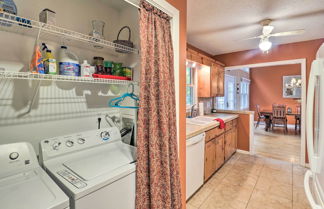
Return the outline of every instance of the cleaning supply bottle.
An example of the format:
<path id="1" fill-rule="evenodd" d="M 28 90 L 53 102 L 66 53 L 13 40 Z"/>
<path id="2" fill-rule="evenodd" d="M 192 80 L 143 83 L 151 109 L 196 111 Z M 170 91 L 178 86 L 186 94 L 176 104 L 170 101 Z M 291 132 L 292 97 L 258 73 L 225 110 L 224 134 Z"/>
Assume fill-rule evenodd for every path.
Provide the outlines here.
<path id="1" fill-rule="evenodd" d="M 84 77 L 92 77 L 91 67 L 90 64 L 89 65 L 86 59 L 85 61 L 84 59 L 83 64 L 81 64 L 81 76 Z"/>
<path id="2" fill-rule="evenodd" d="M 58 59 L 59 61 L 59 74 L 61 75 L 76 76 L 80 76 L 80 66 L 78 57 L 72 52 L 68 50 L 66 46 L 61 46 L 59 53 Z"/>
<path id="3" fill-rule="evenodd" d="M 45 55 L 44 61 L 45 73 L 48 74 L 53 74 L 53 75 L 57 74 L 57 65 L 56 60 L 53 55 L 51 51 L 52 50 L 47 49 Z"/>
<path id="4" fill-rule="evenodd" d="M 42 54 L 40 50 L 40 48 L 37 43 L 37 40 L 36 43 L 34 47 L 34 50 L 31 62 L 30 63 L 30 72 L 33 73 L 45 74 L 44 66 L 43 61 Z"/>

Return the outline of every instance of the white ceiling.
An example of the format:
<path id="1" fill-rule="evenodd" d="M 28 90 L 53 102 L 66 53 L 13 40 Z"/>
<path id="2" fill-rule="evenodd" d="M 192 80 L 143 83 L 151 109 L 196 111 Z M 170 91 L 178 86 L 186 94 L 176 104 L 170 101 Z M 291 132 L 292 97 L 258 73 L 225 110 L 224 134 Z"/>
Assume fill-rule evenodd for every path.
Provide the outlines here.
<path id="1" fill-rule="evenodd" d="M 269 18 L 275 20 L 270 24 L 276 27 L 272 33 L 299 29 L 303 29 L 307 30 L 304 34 L 296 36 L 280 37 L 271 37 L 270 39 L 274 45 L 288 43 L 324 38 L 324 0 L 188 0 L 187 25 L 187 37 L 189 43 L 213 55 L 258 48 L 259 39 L 251 40 L 241 40 L 250 37 L 260 35 L 262 28 L 258 23 L 264 19 Z"/>

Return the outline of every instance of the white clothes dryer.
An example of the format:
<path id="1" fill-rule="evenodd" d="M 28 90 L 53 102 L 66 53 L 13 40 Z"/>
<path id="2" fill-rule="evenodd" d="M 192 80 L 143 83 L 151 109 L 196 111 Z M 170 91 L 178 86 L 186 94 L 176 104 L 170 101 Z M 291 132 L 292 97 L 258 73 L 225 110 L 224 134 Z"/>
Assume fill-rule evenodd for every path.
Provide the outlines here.
<path id="1" fill-rule="evenodd" d="M 3 209 L 69 209 L 69 198 L 55 183 L 39 165 L 34 149 L 30 143 L 23 142 L 17 143 L 0 145 L 0 208 Z"/>

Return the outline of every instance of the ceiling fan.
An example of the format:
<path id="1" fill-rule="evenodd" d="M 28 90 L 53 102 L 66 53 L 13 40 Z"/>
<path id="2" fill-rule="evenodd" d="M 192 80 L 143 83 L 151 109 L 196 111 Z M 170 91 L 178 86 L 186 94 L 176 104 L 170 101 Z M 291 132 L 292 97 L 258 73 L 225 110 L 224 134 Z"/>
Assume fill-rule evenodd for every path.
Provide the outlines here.
<path id="1" fill-rule="evenodd" d="M 260 22 L 263 28 L 262 31 L 262 35 L 257 36 L 245 39 L 246 40 L 260 38 L 259 48 L 264 52 L 267 52 L 272 46 L 272 42 L 270 42 L 269 38 L 272 37 L 286 36 L 297 35 L 304 33 L 305 31 L 304 29 L 291 31 L 275 33 L 271 33 L 273 30 L 274 28 L 275 27 L 269 24 L 273 21 L 270 19 L 265 19 Z"/>

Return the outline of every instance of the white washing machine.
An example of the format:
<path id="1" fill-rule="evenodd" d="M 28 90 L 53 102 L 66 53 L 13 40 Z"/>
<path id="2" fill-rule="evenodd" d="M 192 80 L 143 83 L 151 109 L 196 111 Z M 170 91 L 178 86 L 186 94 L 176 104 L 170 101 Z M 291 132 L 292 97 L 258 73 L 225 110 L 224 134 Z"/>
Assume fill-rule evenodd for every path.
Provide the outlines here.
<path id="1" fill-rule="evenodd" d="M 66 193 L 70 198 L 70 207 L 73 209 L 88 209 L 92 208 L 99 209 L 135 209 L 135 190 L 136 148 L 122 142 L 120 133 L 117 127 L 110 128 L 79 133 L 42 140 L 40 144 L 40 161 L 49 174 Z"/>
<path id="2" fill-rule="evenodd" d="M 69 199 L 65 194 L 54 182 L 39 165 L 32 144 L 23 142 L 21 143 L 17 143 L 1 145 L 0 146 L 0 209 L 69 209 Z"/>

